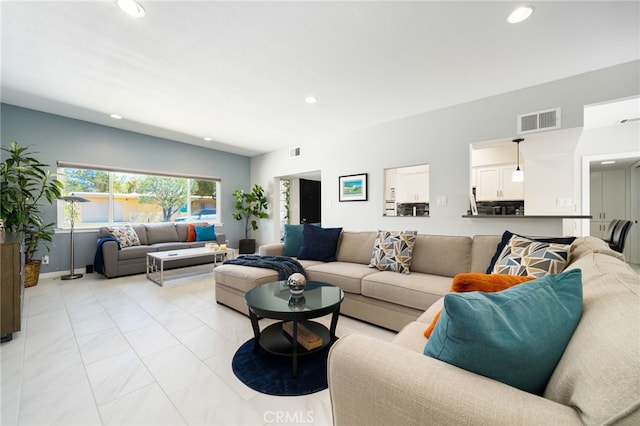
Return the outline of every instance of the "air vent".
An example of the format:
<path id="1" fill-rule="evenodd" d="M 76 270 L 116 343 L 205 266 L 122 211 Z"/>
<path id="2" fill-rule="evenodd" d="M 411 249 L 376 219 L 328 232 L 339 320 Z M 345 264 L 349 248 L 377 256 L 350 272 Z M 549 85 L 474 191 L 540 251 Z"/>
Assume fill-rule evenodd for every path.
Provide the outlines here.
<path id="1" fill-rule="evenodd" d="M 553 109 L 520 115 L 517 118 L 517 134 L 524 134 L 561 128 L 560 120 L 561 114 L 561 108 L 558 107 Z"/>
<path id="2" fill-rule="evenodd" d="M 301 154 L 300 147 L 297 147 L 290 149 L 290 158 L 299 157 Z"/>

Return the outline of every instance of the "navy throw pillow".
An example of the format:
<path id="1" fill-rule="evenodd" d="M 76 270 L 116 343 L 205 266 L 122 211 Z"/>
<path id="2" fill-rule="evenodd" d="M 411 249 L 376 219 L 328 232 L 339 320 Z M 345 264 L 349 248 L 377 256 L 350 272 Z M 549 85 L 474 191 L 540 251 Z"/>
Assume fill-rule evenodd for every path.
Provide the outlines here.
<path id="1" fill-rule="evenodd" d="M 498 260 L 504 248 L 509 242 L 513 235 L 526 238 L 539 242 L 561 244 L 570 245 L 575 241 L 576 237 L 563 237 L 541 238 L 533 238 L 513 233 L 507 230 L 503 234 L 500 242 L 497 246 L 496 252 L 494 254 L 492 258 L 489 266 L 486 271 L 487 274 L 491 274 L 494 268 L 495 264 Z"/>
<path id="2" fill-rule="evenodd" d="M 336 261 L 336 252 L 339 238 L 343 228 L 323 228 L 307 224 L 303 224 L 303 239 L 302 244 L 296 258 L 303 260 L 314 260 L 326 262 Z"/>

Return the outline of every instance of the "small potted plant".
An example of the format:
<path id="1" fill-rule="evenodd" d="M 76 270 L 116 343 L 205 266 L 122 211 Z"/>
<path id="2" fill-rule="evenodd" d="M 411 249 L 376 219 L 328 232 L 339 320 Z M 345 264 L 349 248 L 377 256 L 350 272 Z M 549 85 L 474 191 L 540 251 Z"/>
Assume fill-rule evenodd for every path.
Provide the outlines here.
<path id="1" fill-rule="evenodd" d="M 235 220 L 245 220 L 245 238 L 239 241 L 239 253 L 244 254 L 255 253 L 255 239 L 249 239 L 249 230 L 259 230 L 258 220 L 268 218 L 267 210 L 268 208 L 268 201 L 262 187 L 256 184 L 250 192 L 244 192 L 244 190 L 237 190 L 233 192 L 236 202 L 235 206 L 236 210 L 232 215 Z"/>
<path id="2" fill-rule="evenodd" d="M 59 181 L 46 169 L 47 165 L 42 163 L 34 157 L 35 152 L 30 151 L 29 146 L 21 147 L 17 142 L 12 141 L 9 147 L 1 147 L 8 155 L 1 165 L 0 197 L 1 207 L 0 217 L 4 222 L 5 229 L 9 232 L 21 233 L 24 237 L 25 253 L 25 287 L 36 285 L 38 281 L 41 261 L 33 258 L 40 244 L 44 243 L 44 248 L 49 252 L 55 223 L 45 223 L 42 219 L 42 205 L 45 201 L 51 204 L 62 195 L 63 184 Z"/>

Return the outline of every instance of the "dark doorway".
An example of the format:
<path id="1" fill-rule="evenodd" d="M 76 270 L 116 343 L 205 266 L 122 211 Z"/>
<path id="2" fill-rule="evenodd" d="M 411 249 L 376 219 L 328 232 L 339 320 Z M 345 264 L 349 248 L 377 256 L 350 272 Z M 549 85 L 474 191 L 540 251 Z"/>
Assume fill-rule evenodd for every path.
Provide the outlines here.
<path id="1" fill-rule="evenodd" d="M 321 223 L 321 182 L 319 181 L 301 179 L 299 180 L 300 194 L 300 223 Z"/>

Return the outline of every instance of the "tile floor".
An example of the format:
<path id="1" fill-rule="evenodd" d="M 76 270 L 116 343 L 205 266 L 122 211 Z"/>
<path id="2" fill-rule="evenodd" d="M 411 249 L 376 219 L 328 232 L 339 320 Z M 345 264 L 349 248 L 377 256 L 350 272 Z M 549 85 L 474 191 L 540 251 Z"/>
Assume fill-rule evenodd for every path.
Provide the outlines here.
<path id="1" fill-rule="evenodd" d="M 63 281 L 58 278 L 41 279 L 37 286 L 25 289 L 22 331 L 14 334 L 14 340 L 0 345 L 1 425 L 241 425 L 288 424 L 328 425 L 332 423 L 328 390 L 302 397 L 274 397 L 255 392 L 236 379 L 231 369 L 231 360 L 236 349 L 253 335 L 248 318 L 215 302 L 215 293 L 210 266 L 199 266 L 179 271 L 188 275 L 169 279 L 162 288 L 149 281 L 142 275 L 107 280 L 92 273 L 76 281 Z M 341 315 L 337 330 L 338 337 L 354 332 L 389 341 L 395 333 Z M 328 324 L 328 317 L 320 319 Z"/>

